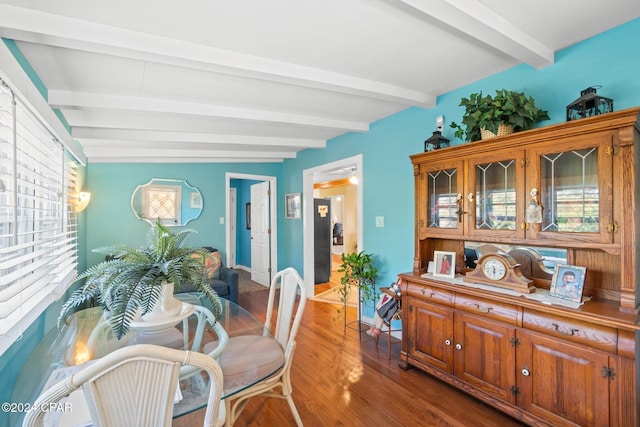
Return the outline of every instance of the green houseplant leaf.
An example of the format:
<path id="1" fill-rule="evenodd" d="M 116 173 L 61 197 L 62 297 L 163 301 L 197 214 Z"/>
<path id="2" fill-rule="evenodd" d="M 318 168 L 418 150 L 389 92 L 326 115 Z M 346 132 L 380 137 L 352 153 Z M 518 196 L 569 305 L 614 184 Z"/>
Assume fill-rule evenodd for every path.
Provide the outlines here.
<path id="1" fill-rule="evenodd" d="M 499 89 L 494 96 L 488 95 L 484 96 L 482 92 L 472 94 L 467 98 L 461 98 L 460 106 L 465 108 L 461 123 L 452 122 L 450 126 L 455 130 L 455 136 L 466 141 L 475 141 L 481 139 L 481 129 L 485 129 L 498 134 L 498 127 L 503 123 L 513 126 L 514 132 L 531 129 L 535 123 L 549 119 L 548 112 L 537 107 L 534 100 L 531 96 L 527 97 L 524 93 L 511 91 L 504 89 Z"/>
<path id="2" fill-rule="evenodd" d="M 338 309 L 338 316 L 334 317 L 334 322 L 345 311 L 350 292 L 352 291 L 351 286 L 355 286 L 360 291 L 361 302 L 371 301 L 375 302 L 375 291 L 374 287 L 377 274 L 377 270 L 374 266 L 373 259 L 373 255 L 360 251 L 362 252 L 343 253 L 341 256 L 342 263 L 337 271 L 342 274 L 341 279 L 341 284 L 336 289 L 340 296 L 343 303 L 342 309 Z M 346 318 L 345 320 L 345 329 L 346 327 Z"/>
<path id="3" fill-rule="evenodd" d="M 222 308 L 218 294 L 209 286 L 207 272 L 201 260 L 209 253 L 204 249 L 195 249 L 182 246 L 187 236 L 196 231 L 188 229 L 173 234 L 168 228 L 157 222 L 150 231 L 147 243 L 142 249 L 124 245 L 116 245 L 97 248 L 93 252 L 109 255 L 108 259 L 89 268 L 78 276 L 77 280 L 85 280 L 83 285 L 74 292 L 62 307 L 58 319 L 59 328 L 76 309 L 94 299 L 102 308 L 115 336 L 119 339 L 127 333 L 131 322 L 137 314 L 144 315 L 151 311 L 161 295 L 163 283 L 172 283 L 177 291 L 183 283 L 190 283 L 212 302 L 216 317 L 221 314 Z"/>

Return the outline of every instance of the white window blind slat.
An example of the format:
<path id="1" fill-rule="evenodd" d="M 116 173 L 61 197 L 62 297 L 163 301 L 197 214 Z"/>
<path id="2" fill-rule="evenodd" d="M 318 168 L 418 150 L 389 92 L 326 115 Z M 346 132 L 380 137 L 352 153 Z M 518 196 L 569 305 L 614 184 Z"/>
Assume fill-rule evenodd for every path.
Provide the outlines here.
<path id="1" fill-rule="evenodd" d="M 12 272 L 0 278 L 0 303 L 7 301 L 10 297 L 2 295 L 9 295 L 13 296 L 17 294 L 21 291 L 20 287 L 12 286 L 14 284 L 20 281 L 21 278 L 38 271 L 42 269 L 54 259 L 53 257 L 42 257 L 32 260 L 30 264 L 25 264 L 24 268 L 19 267 L 23 264 L 20 264 L 14 268 Z"/>
<path id="2" fill-rule="evenodd" d="M 0 269 L 7 270 L 12 270 L 24 266 L 24 268 L 29 269 L 28 265 L 36 260 L 45 258 L 53 251 L 49 248 L 39 248 L 39 249 L 31 251 L 22 255 L 16 253 L 15 256 L 1 263 L 0 264 Z"/>
<path id="3" fill-rule="evenodd" d="M 15 324 L 19 324 L 22 318 L 40 307 L 44 301 L 53 302 L 52 293 L 55 289 L 51 283 L 45 278 L 35 286 L 27 288 L 23 297 L 20 301 L 14 300 L 9 304 L 13 310 L 4 309 L 5 313 L 0 313 L 0 334 L 4 334 L 12 330 Z"/>
<path id="4" fill-rule="evenodd" d="M 75 169 L 77 165 L 68 159 L 63 147 L 50 132 L 30 110 L 29 106 L 16 97 L 7 85 L 0 80 L 0 335 L 6 334 L 17 338 L 23 330 L 44 311 L 50 303 L 61 296 L 77 275 L 77 216 L 69 202 L 71 195 L 77 191 L 78 174 Z"/>
<path id="5" fill-rule="evenodd" d="M 49 266 L 35 271 L 30 275 L 24 277 L 18 281 L 19 287 L 16 286 L 10 287 L 0 292 L 0 321 L 8 316 L 11 312 L 20 307 L 23 302 L 34 295 L 51 282 L 52 275 L 50 273 L 53 267 Z"/>

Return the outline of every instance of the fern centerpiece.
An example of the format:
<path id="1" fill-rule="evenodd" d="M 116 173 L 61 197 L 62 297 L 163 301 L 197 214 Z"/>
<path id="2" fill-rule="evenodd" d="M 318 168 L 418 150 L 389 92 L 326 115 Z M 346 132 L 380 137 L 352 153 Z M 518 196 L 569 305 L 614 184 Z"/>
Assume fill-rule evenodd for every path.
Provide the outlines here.
<path id="1" fill-rule="evenodd" d="M 172 283 L 175 291 L 184 283 L 193 284 L 203 295 L 213 303 L 215 317 L 220 317 L 222 306 L 217 293 L 210 287 L 206 270 L 202 261 L 208 254 L 208 250 L 190 248 L 182 246 L 187 236 L 196 231 L 187 229 L 174 234 L 168 228 L 157 222 L 149 232 L 148 243 L 142 249 L 124 245 L 116 245 L 97 248 L 93 252 L 108 255 L 109 259 L 91 267 L 78 276 L 77 280 L 86 279 L 83 285 L 70 296 L 63 306 L 58 318 L 58 327 L 79 307 L 94 299 L 104 311 L 106 319 L 111 327 L 116 338 L 120 340 L 128 331 L 132 321 L 151 312 L 161 298 L 164 284 Z"/>

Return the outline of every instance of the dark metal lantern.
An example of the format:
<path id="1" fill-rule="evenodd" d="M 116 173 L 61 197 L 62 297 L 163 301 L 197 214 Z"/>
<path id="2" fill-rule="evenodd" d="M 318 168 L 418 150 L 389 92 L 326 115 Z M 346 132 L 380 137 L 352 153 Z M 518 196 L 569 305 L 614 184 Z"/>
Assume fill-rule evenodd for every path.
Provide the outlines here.
<path id="1" fill-rule="evenodd" d="M 597 87 L 590 87 L 581 91 L 581 96 L 566 107 L 567 122 L 568 121 L 580 119 L 610 112 L 613 112 L 613 100 L 609 98 L 598 95 L 596 92 Z"/>
<path id="2" fill-rule="evenodd" d="M 450 140 L 446 138 L 441 135 L 441 131 L 434 131 L 432 136 L 428 138 L 428 139 L 424 141 L 424 150 L 425 152 L 448 147 L 450 143 Z"/>

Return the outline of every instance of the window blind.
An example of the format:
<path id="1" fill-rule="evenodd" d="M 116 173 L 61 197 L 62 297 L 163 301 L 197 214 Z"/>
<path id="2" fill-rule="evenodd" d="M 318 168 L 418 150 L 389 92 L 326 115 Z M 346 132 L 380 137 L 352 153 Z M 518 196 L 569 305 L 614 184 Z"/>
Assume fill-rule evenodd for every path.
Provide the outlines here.
<path id="1" fill-rule="evenodd" d="M 77 220 L 70 198 L 74 196 L 77 186 L 76 163 L 67 156 L 63 146 L 18 97 L 0 79 L 0 336 L 8 334 L 16 337 L 53 301 L 59 298 L 73 281 L 77 271 Z"/>

